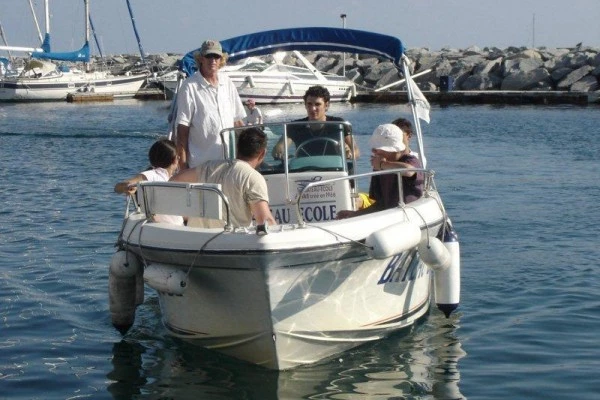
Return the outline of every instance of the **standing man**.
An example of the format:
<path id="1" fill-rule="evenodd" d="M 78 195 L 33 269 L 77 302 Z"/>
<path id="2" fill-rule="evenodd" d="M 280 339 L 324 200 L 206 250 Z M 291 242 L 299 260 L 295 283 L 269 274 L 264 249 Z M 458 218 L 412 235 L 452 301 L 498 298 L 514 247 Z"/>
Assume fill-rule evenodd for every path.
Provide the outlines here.
<path id="1" fill-rule="evenodd" d="M 246 114 L 241 100 L 235 86 L 229 77 L 219 72 L 220 68 L 226 63 L 226 56 L 222 51 L 221 45 L 218 41 L 208 40 L 202 44 L 200 51 L 195 54 L 198 71 L 193 75 L 185 80 L 177 97 L 177 133 L 176 140 L 181 169 L 188 167 L 194 167 L 207 160 L 223 158 L 223 145 L 220 135 L 220 130 L 236 126 L 242 126 Z"/>

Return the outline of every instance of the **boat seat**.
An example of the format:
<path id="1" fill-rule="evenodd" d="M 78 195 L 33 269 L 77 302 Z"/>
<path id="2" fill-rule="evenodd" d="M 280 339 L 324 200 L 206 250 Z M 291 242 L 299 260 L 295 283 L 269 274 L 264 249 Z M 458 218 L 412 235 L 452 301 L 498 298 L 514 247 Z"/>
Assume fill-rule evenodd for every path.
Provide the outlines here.
<path id="1" fill-rule="evenodd" d="M 173 215 L 191 219 L 197 219 L 206 220 L 206 225 L 199 221 L 195 221 L 194 226 L 213 227 L 217 225 L 224 226 L 223 219 L 223 205 L 227 200 L 221 190 L 221 184 L 173 182 L 139 182 L 138 187 L 141 208 L 148 218 L 158 215 Z M 221 222 L 215 225 L 215 221 Z"/>

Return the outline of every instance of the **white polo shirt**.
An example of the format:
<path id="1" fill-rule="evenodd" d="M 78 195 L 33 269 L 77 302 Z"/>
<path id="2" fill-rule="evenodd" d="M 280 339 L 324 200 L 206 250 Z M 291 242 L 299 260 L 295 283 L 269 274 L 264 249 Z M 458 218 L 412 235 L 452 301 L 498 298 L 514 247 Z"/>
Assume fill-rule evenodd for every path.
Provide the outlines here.
<path id="1" fill-rule="evenodd" d="M 223 158 L 223 147 L 220 135 L 222 129 L 233 127 L 236 120 L 243 120 L 246 115 L 245 109 L 235 86 L 229 77 L 219 71 L 218 78 L 219 82 L 217 87 L 211 86 L 200 73 L 196 73 L 185 80 L 177 96 L 177 123 L 190 127 L 188 145 L 190 156 L 188 160 L 189 167 L 194 167 L 205 161 Z"/>

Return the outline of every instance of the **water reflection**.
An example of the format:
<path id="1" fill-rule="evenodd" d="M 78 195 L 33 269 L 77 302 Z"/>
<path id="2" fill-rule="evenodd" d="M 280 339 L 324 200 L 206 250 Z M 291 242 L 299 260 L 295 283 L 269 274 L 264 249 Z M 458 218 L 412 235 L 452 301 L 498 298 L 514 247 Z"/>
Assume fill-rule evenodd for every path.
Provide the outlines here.
<path id="1" fill-rule="evenodd" d="M 460 376 L 458 362 L 466 355 L 457 336 L 459 315 L 447 319 L 435 312 L 423 323 L 410 332 L 405 332 L 376 343 L 352 350 L 326 362 L 282 372 L 270 371 L 167 337 L 144 338 L 138 331 L 113 346 L 113 370 L 107 376 L 112 382 L 107 388 L 114 399 L 138 398 L 209 399 L 381 399 L 431 398 L 436 399 L 465 399 L 459 388 Z"/>
<path id="2" fill-rule="evenodd" d="M 107 389 L 115 399 L 124 399 L 131 398 L 140 393 L 140 389 L 148 382 L 141 374 L 142 368 L 141 356 L 145 352 L 145 348 L 139 343 L 130 343 L 126 341 L 121 341 L 113 345 L 113 354 L 112 363 L 114 368 L 107 376 L 113 383 L 109 384 Z"/>

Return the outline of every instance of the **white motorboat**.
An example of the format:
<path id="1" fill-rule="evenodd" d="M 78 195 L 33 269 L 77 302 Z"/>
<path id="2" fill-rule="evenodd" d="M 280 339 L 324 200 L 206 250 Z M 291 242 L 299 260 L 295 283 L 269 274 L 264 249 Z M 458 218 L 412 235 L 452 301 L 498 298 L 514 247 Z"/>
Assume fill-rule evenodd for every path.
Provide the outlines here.
<path id="1" fill-rule="evenodd" d="M 89 71 L 66 65 L 57 65 L 53 61 L 63 61 L 71 63 L 79 63 L 87 65 L 90 60 L 89 39 L 89 0 L 85 0 L 85 15 L 86 33 L 85 42 L 82 48 L 73 52 L 50 52 L 50 45 L 48 0 L 45 2 L 46 22 L 46 37 L 41 51 L 35 51 L 31 53 L 32 58 L 19 75 L 5 77 L 0 82 L 0 101 L 48 101 L 65 100 L 69 94 L 80 92 L 90 92 L 109 95 L 116 97 L 133 97 L 145 82 L 148 74 L 136 74 L 114 75 L 107 71 Z"/>
<path id="2" fill-rule="evenodd" d="M 336 211 L 354 208 L 360 181 L 381 173 L 402 173 L 402 169 L 360 173 L 354 160 L 348 159 L 342 150 L 344 133 L 352 129 L 349 123 L 334 122 L 331 136 L 317 139 L 336 151 L 321 155 L 304 156 L 303 145 L 285 147 L 289 157 L 284 160 L 266 159 L 259 169 L 267 181 L 272 212 L 278 222 L 276 226 L 235 227 L 230 224 L 227 198 L 218 185 L 202 183 L 141 182 L 138 192 L 139 204 L 132 208 L 129 203 L 110 268 L 109 279 L 110 312 L 113 324 L 124 332 L 134 323 L 136 306 L 143 301 L 143 283 L 157 292 L 164 326 L 172 335 L 245 361 L 269 368 L 282 370 L 314 362 L 411 326 L 429 313 L 432 299 L 447 317 L 458 306 L 460 287 L 460 258 L 458 241 L 435 185 L 432 170 L 421 169 L 425 176 L 424 193 L 418 200 L 389 209 L 342 220 L 336 220 Z M 390 59 L 403 70 L 407 82 L 412 82 L 400 42 L 397 38 L 360 31 L 330 28 L 305 28 L 279 31 L 269 35 L 269 47 L 288 48 L 291 36 L 313 42 L 318 50 L 358 49 Z M 415 85 L 408 84 L 408 91 L 421 160 L 426 165 L 419 119 L 423 98 Z M 262 126 L 269 138 L 269 151 L 299 121 Z M 156 214 L 182 215 L 195 221 L 184 226 L 153 221 Z M 234 144 L 236 136 L 232 129 L 222 132 Z M 224 149 L 226 157 L 235 158 L 232 146 Z"/>
<path id="3" fill-rule="evenodd" d="M 326 87 L 330 93 L 332 102 L 341 102 L 350 100 L 356 93 L 356 86 L 354 82 L 344 76 L 327 73 L 320 71 L 299 51 L 289 47 L 283 50 L 290 50 L 295 58 L 301 65 L 289 65 L 283 62 L 286 52 L 278 52 L 273 49 L 272 54 L 264 51 L 264 55 L 269 54 L 273 61 L 268 63 L 263 59 L 246 55 L 242 52 L 234 52 L 237 47 L 249 38 L 265 34 L 262 32 L 257 34 L 240 36 L 222 41 L 223 51 L 227 53 L 230 63 L 221 69 L 234 83 L 242 100 L 254 99 L 256 103 L 265 104 L 301 103 L 305 92 L 310 86 L 319 85 Z M 181 74 L 177 74 L 172 71 L 152 79 L 161 86 L 172 96 L 177 90 L 179 84 L 178 79 L 192 75 L 197 69 L 194 60 L 195 49 L 184 56 L 180 65 Z"/>
<path id="4" fill-rule="evenodd" d="M 352 81 L 343 76 L 321 72 L 313 65 L 298 51 L 293 51 L 294 56 L 303 63 L 303 67 L 289 65 L 282 63 L 280 58 L 275 55 L 275 62 L 271 63 L 252 61 L 243 63 L 239 65 L 232 65 L 223 67 L 222 71 L 230 77 L 235 85 L 242 100 L 253 99 L 258 103 L 298 103 L 303 101 L 303 95 L 308 88 L 315 85 L 320 85 L 326 87 L 330 93 L 332 102 L 347 101 L 356 94 L 356 86 Z"/>
<path id="5" fill-rule="evenodd" d="M 256 57 L 245 59 L 235 64 L 227 65 L 221 69 L 234 83 L 242 100 L 254 99 L 256 103 L 268 104 L 301 103 L 303 99 L 303 95 L 308 88 L 315 85 L 320 85 L 326 87 L 330 93 L 332 102 L 338 102 L 349 101 L 356 93 L 356 86 L 354 82 L 343 76 L 321 72 L 313 65 L 298 51 L 293 51 L 296 58 L 302 61 L 304 67 L 288 65 L 282 62 L 282 57 L 274 57 L 275 61 L 270 63 Z M 177 90 L 178 86 L 178 78 L 185 76 L 181 71 L 170 71 L 164 74 L 154 77 L 150 80 L 160 86 L 172 97 Z"/>

